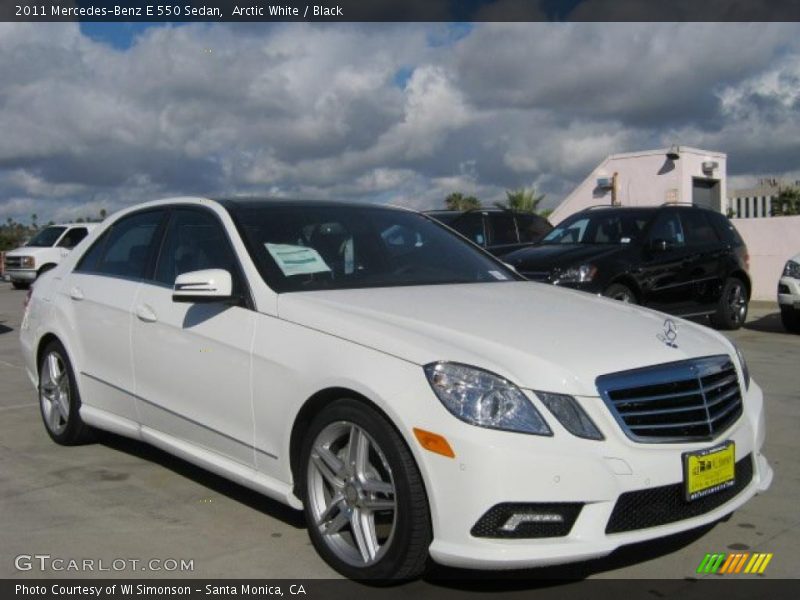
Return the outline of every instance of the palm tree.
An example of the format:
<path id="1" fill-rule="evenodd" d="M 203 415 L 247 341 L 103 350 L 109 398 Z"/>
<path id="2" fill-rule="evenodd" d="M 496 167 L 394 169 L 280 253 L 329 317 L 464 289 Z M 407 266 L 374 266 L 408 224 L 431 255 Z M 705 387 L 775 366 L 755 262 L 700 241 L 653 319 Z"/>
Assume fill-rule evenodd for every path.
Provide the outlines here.
<path id="1" fill-rule="evenodd" d="M 445 200 L 446 208 L 449 210 L 453 210 L 464 211 L 477 209 L 481 207 L 481 202 L 475 196 L 465 196 L 459 192 L 453 192 L 447 196 Z"/>
<path id="2" fill-rule="evenodd" d="M 505 202 L 499 202 L 495 203 L 497 207 L 510 210 L 517 212 L 539 214 L 545 215 L 552 211 L 539 211 L 538 206 L 545 197 L 545 194 L 538 194 L 534 186 L 530 188 L 522 188 L 515 190 L 507 190 L 506 193 L 507 198 Z"/>

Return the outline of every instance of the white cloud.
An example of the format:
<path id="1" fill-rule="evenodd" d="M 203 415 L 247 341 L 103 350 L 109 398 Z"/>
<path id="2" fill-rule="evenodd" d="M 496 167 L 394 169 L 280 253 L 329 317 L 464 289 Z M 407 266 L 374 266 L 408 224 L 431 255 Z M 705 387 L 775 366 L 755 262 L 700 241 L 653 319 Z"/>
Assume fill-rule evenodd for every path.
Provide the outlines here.
<path id="1" fill-rule="evenodd" d="M 199 24 L 147 29 L 129 49 L 119 50 L 85 37 L 76 24 L 2 24 L 0 31 L 0 217 L 28 218 L 34 207 L 41 218 L 80 216 L 170 194 L 264 194 L 393 202 L 421 208 L 438 207 L 452 190 L 476 195 L 487 203 L 503 198 L 505 189 L 534 184 L 549 194 L 548 205 L 565 195 L 607 154 L 662 146 L 674 142 L 727 152 L 733 181 L 798 171 L 800 125 L 796 118 L 800 86 L 800 27 L 796 24 L 668 24 L 558 23 L 477 24 L 454 35 L 445 24 L 335 25 L 292 24 L 253 26 Z"/>

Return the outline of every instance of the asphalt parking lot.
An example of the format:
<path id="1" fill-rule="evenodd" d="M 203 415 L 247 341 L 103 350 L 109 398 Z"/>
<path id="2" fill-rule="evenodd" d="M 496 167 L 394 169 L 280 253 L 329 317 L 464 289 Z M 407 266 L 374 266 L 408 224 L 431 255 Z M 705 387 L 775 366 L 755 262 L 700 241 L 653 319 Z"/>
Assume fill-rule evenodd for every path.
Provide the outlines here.
<path id="1" fill-rule="evenodd" d="M 65 449 L 52 443 L 41 425 L 35 393 L 24 371 L 17 341 L 25 294 L 0 281 L 0 578 L 115 576 L 229 578 L 337 578 L 337 574 L 320 559 L 309 543 L 301 514 L 143 444 L 112 436 L 103 436 L 98 444 Z M 706 553 L 739 551 L 775 553 L 764 578 L 795 578 L 800 546 L 800 451 L 800 336 L 783 333 L 775 304 L 753 304 L 746 327 L 730 335 L 744 350 L 753 376 L 765 390 L 768 434 L 765 451 L 776 473 L 773 487 L 727 519 L 709 528 L 662 541 L 624 548 L 607 558 L 568 567 L 500 574 L 503 579 L 585 577 L 605 578 L 682 579 L 697 577 L 695 570 Z M 40 570 L 35 563 L 31 570 L 17 570 L 15 556 L 36 554 L 78 560 L 127 560 L 124 570 L 100 572 Z M 426 586 L 488 575 L 434 567 L 427 580 L 411 585 Z M 192 561 L 192 570 L 167 571 L 168 559 Z M 162 560 L 162 570 L 141 570 L 152 559 Z"/>

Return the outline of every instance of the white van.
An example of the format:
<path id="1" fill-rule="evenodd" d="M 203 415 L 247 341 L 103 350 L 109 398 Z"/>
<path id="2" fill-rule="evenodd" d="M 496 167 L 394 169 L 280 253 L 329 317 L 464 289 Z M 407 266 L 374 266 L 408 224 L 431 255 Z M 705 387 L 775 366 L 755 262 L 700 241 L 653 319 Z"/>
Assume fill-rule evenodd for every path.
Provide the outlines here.
<path id="1" fill-rule="evenodd" d="M 26 245 L 11 251 L 5 254 L 4 269 L 5 278 L 10 280 L 16 289 L 25 289 L 42 273 L 56 266 L 97 224 L 84 223 L 71 223 L 48 226 L 38 232 Z"/>

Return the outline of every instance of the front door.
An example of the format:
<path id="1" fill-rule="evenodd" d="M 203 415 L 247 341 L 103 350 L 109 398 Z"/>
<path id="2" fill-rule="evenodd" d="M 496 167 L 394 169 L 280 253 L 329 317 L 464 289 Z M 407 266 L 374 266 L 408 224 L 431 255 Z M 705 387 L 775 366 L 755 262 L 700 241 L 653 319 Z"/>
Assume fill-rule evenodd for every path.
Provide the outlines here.
<path id="1" fill-rule="evenodd" d="M 132 341 L 137 400 L 143 425 L 218 454 L 248 467 L 254 467 L 253 432 L 253 416 L 251 399 L 250 354 L 256 313 L 244 306 L 229 302 L 195 303 L 180 303 L 172 301 L 172 289 L 176 276 L 186 272 L 219 267 L 232 273 L 235 293 L 241 293 L 243 284 L 236 259 L 222 224 L 212 212 L 199 208 L 177 208 L 172 211 L 152 280 L 142 284 L 133 303 Z"/>

